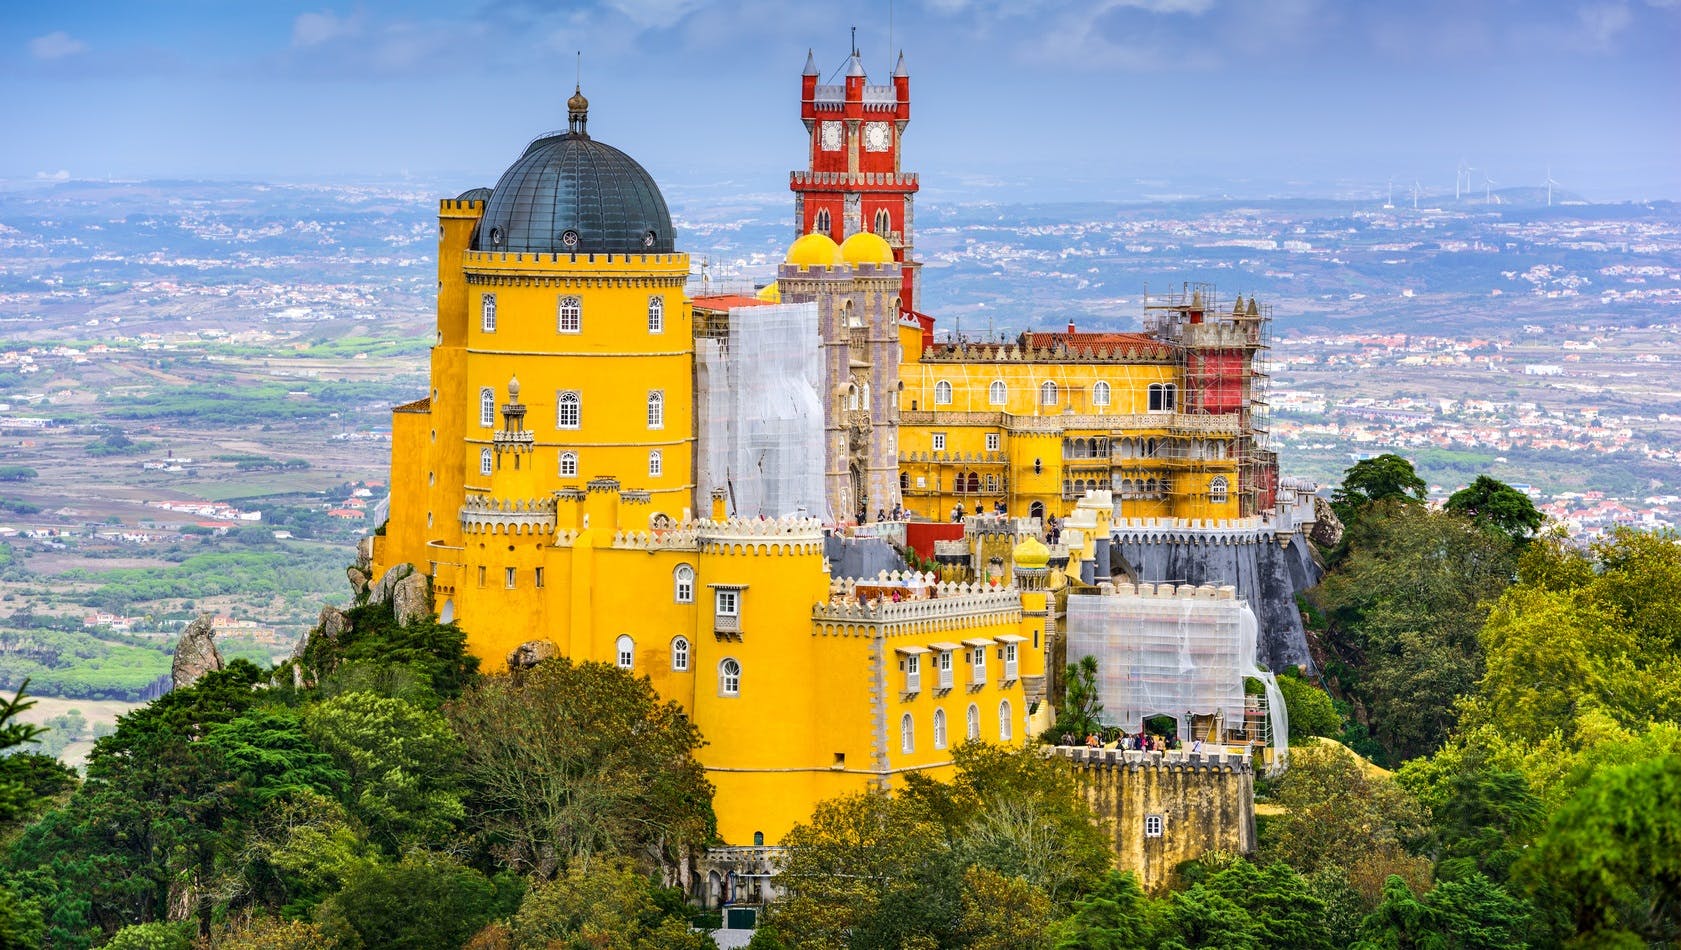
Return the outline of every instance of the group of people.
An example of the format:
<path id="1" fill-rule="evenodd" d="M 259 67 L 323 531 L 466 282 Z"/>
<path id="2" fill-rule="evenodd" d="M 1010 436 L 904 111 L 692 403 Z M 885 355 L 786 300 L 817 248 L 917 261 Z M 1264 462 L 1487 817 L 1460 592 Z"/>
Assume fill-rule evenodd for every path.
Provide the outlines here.
<path id="1" fill-rule="evenodd" d="M 1113 748 L 1126 751 L 1164 752 L 1181 749 L 1181 743 L 1177 736 L 1171 737 L 1143 732 L 1131 736 L 1123 730 L 1117 728 L 1088 734 L 1083 743 L 1089 748 Z M 1061 745 L 1072 746 L 1078 744 L 1078 737 L 1071 733 L 1063 733 Z"/>
<path id="2" fill-rule="evenodd" d="M 953 523 L 961 523 L 967 514 L 965 506 L 959 501 L 953 508 L 951 519 Z M 1007 511 L 1004 501 L 998 500 L 992 504 L 992 514 L 1004 515 Z M 984 513 L 985 505 L 977 504 L 975 511 L 977 515 Z"/>

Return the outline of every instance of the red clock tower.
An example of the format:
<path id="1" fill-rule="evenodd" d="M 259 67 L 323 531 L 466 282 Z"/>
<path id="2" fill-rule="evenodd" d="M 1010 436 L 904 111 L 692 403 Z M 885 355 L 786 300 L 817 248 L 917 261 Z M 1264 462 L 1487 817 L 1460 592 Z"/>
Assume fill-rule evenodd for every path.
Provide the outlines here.
<path id="1" fill-rule="evenodd" d="M 791 173 L 791 189 L 795 195 L 796 236 L 821 231 L 838 242 L 860 231 L 870 231 L 886 239 L 904 270 L 900 309 L 913 312 L 919 281 L 919 266 L 913 259 L 913 195 L 918 189 L 917 175 L 900 171 L 900 146 L 910 116 L 908 72 L 901 52 L 890 85 L 870 85 L 856 47 L 847 60 L 843 85 L 820 85 L 815 56 L 810 53 L 803 73 L 801 112 L 810 139 L 808 169 Z"/>

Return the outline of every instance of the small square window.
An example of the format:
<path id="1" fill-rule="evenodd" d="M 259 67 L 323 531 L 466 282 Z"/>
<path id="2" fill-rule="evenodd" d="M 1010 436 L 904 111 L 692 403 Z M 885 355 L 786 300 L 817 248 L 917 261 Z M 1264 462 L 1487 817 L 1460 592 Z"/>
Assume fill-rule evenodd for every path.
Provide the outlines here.
<path id="1" fill-rule="evenodd" d="M 739 592 L 734 590 L 717 590 L 716 595 L 716 613 L 721 616 L 737 616 L 739 612 Z"/>
<path id="2" fill-rule="evenodd" d="M 946 448 L 946 434 L 942 432 L 936 432 L 931 434 L 931 447 L 933 451 L 944 451 Z"/>
<path id="3" fill-rule="evenodd" d="M 481 587 L 485 586 L 486 580 L 487 570 L 485 566 L 482 565 L 478 567 L 477 573 L 478 585 Z"/>
<path id="4" fill-rule="evenodd" d="M 985 437 L 985 450 L 995 452 L 1000 450 L 1000 435 L 997 433 L 988 433 Z"/>

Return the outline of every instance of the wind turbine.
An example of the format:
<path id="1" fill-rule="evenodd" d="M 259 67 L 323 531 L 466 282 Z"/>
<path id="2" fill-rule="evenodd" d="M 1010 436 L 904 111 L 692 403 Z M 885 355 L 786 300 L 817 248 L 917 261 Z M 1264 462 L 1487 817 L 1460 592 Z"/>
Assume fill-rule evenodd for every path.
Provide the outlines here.
<path id="1" fill-rule="evenodd" d="M 1383 208 L 1386 210 L 1391 210 L 1394 208 L 1393 201 L 1393 179 L 1391 176 L 1388 186 L 1388 198 Z"/>
<path id="2" fill-rule="evenodd" d="M 1550 165 L 1547 169 L 1546 181 L 1547 191 L 1547 206 L 1551 208 L 1553 201 L 1553 187 L 1561 183 L 1555 181 L 1551 176 L 1550 169 Z"/>
<path id="3" fill-rule="evenodd" d="M 1464 159 L 1460 159 L 1456 168 L 1455 195 L 1456 203 L 1461 199 L 1461 178 L 1465 181 L 1467 188 L 1469 187 L 1471 167 L 1466 163 Z"/>
<path id="4" fill-rule="evenodd" d="M 1496 182 L 1485 173 L 1485 205 L 1491 204 L 1491 186 Z"/>
<path id="5" fill-rule="evenodd" d="M 1413 207 L 1416 212 L 1419 206 L 1419 199 L 1421 188 L 1419 183 L 1415 178 L 1415 183 L 1412 190 L 1413 196 Z"/>

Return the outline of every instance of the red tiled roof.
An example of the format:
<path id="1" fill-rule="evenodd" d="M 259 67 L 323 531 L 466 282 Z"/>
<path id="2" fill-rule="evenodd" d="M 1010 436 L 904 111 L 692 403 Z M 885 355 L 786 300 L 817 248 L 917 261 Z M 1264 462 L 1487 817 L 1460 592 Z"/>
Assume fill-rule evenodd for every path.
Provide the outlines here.
<path id="1" fill-rule="evenodd" d="M 393 412 L 425 412 L 430 410 L 430 397 L 424 397 L 420 399 L 393 407 Z"/>
<path id="2" fill-rule="evenodd" d="M 1140 333 L 1090 332 L 1030 332 L 1024 334 L 1027 344 L 1036 349 L 1053 348 L 1061 344 L 1073 349 L 1078 349 L 1106 347 L 1112 349 L 1117 346 L 1152 347 L 1160 345 L 1160 341 Z"/>
<path id="3" fill-rule="evenodd" d="M 727 311 L 733 308 L 770 305 L 770 302 L 739 294 L 721 294 L 717 295 L 700 296 L 693 298 L 692 303 L 695 308 L 717 311 Z"/>

